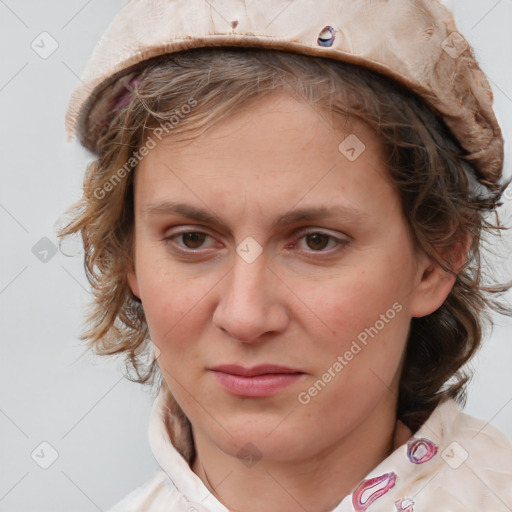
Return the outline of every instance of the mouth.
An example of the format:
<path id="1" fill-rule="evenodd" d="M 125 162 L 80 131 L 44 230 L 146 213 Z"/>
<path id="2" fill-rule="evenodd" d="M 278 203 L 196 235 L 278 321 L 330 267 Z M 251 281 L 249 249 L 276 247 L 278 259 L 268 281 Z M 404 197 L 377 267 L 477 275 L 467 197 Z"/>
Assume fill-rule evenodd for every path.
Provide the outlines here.
<path id="1" fill-rule="evenodd" d="M 227 391 L 231 394 L 244 397 L 266 397 L 274 395 L 303 377 L 306 374 L 300 370 L 288 367 L 270 364 L 264 364 L 249 368 L 237 365 L 220 365 L 209 369 L 213 374 L 217 382 Z"/>
<path id="2" fill-rule="evenodd" d="M 217 371 L 228 374 L 245 377 L 261 376 L 271 374 L 286 374 L 305 373 L 300 370 L 283 366 L 268 364 L 263 364 L 249 368 L 238 365 L 230 364 L 228 365 L 221 365 L 211 368 L 212 371 Z"/>

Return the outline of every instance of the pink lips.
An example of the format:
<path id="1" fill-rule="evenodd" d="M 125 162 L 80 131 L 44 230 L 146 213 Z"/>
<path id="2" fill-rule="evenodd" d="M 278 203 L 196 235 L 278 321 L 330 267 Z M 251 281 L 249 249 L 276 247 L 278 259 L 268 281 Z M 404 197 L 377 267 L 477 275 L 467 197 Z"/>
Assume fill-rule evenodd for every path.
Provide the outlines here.
<path id="1" fill-rule="evenodd" d="M 251 368 L 247 368 L 237 365 L 222 365 L 211 368 L 215 378 L 227 391 L 237 396 L 254 397 L 261 397 L 272 396 L 284 388 L 292 384 L 302 377 L 305 374 L 299 370 L 287 367 L 268 364 L 263 364 Z"/>

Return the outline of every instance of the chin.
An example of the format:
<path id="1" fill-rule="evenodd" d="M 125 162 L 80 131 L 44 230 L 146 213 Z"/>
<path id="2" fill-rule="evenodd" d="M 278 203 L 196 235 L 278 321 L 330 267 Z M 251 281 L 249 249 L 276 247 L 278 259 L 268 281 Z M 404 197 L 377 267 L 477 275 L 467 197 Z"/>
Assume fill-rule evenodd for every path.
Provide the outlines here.
<path id="1" fill-rule="evenodd" d="M 232 421 L 223 424 L 225 430 L 217 426 L 214 432 L 209 432 L 211 438 L 220 450 L 231 456 L 239 459 L 249 467 L 253 463 L 261 459 L 284 462 L 301 458 L 306 458 L 314 454 L 316 450 L 322 448 L 316 446 L 315 439 L 311 439 L 311 432 L 304 439 L 301 434 L 308 434 L 300 425 L 290 422 L 285 425 L 288 420 L 282 421 L 286 414 L 280 416 L 279 421 L 272 416 L 272 420 L 260 421 L 247 417 L 238 421 Z"/>

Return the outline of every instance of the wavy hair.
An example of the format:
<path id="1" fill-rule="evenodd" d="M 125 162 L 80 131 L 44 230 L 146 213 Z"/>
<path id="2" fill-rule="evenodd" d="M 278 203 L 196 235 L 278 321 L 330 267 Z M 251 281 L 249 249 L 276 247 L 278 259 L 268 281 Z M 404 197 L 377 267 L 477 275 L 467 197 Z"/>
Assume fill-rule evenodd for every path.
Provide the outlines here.
<path id="1" fill-rule="evenodd" d="M 141 149 L 151 135 L 163 125 L 172 127 L 168 134 L 175 140 L 191 140 L 222 119 L 261 96 L 282 89 L 313 106 L 328 119 L 337 113 L 356 117 L 374 129 L 385 147 L 388 159 L 385 163 L 401 197 L 402 208 L 415 244 L 437 260 L 444 269 L 457 275 L 455 284 L 442 306 L 432 314 L 412 320 L 399 388 L 397 416 L 414 432 L 420 427 L 439 403 L 451 396 L 463 404 L 471 373 L 467 364 L 481 345 L 485 323 L 492 325 L 491 311 L 511 315 L 509 307 L 497 299 L 512 286 L 491 278 L 490 267 L 482 264 L 483 250 L 491 248 L 487 237 L 500 236 L 503 229 L 497 211 L 501 197 L 509 182 L 499 185 L 480 179 L 471 164 L 471 156 L 460 145 L 439 117 L 414 93 L 383 75 L 354 65 L 322 58 L 271 50 L 226 47 L 193 49 L 152 59 L 139 70 L 139 82 L 128 103 L 113 116 L 98 142 L 98 158 L 88 166 L 84 179 L 83 197 L 66 212 L 71 217 L 58 233 L 60 238 L 80 233 L 84 247 L 84 267 L 94 295 L 87 321 L 88 329 L 80 336 L 97 355 L 123 354 L 128 378 L 134 382 L 165 385 L 156 360 L 141 357 L 148 345 L 149 334 L 140 300 L 132 294 L 127 282 L 126 273 L 133 252 L 133 179 Z M 470 240 L 463 266 L 455 270 L 450 260 L 440 257 L 447 250 L 456 249 L 468 235 Z M 181 109 L 192 101 L 197 102 L 193 108 Z"/>

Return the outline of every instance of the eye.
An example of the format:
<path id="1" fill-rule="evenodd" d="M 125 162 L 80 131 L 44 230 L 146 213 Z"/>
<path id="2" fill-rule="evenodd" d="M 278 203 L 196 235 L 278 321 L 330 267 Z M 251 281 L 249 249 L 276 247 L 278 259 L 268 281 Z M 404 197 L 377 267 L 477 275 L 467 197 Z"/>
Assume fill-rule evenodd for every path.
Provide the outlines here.
<path id="1" fill-rule="evenodd" d="M 174 234 L 174 235 L 164 238 L 166 244 L 172 243 L 175 247 L 177 251 L 186 252 L 193 250 L 200 249 L 206 238 L 210 238 L 209 234 L 199 231 L 183 231 L 183 232 Z M 182 241 L 184 245 L 177 244 L 173 239 L 178 239 Z"/>
<path id="2" fill-rule="evenodd" d="M 309 232 L 303 233 L 295 239 L 294 244 L 299 241 L 304 240 L 306 246 L 313 252 L 329 253 L 340 249 L 349 242 L 346 240 L 338 238 L 330 234 L 318 231 L 311 231 Z M 329 245 L 330 243 L 332 248 L 334 248 L 334 251 L 325 250 Z"/>
<path id="3" fill-rule="evenodd" d="M 305 244 L 309 249 L 298 249 L 306 252 L 327 253 L 335 252 L 350 242 L 345 239 L 341 239 L 327 233 L 319 231 L 309 231 L 300 233 L 287 248 L 294 248 L 300 241 L 304 240 Z M 204 244 L 207 239 L 212 237 L 206 233 L 201 231 L 183 231 L 164 238 L 163 240 L 170 249 L 176 252 L 183 253 L 194 254 L 204 247 Z M 324 250 L 329 247 L 334 250 Z M 175 240 L 182 241 L 179 243 Z"/>
<path id="4" fill-rule="evenodd" d="M 180 235 L 183 237 L 182 240 L 188 248 L 193 249 L 197 249 L 203 244 L 205 239 L 208 235 L 202 232 L 188 232 Z"/>

